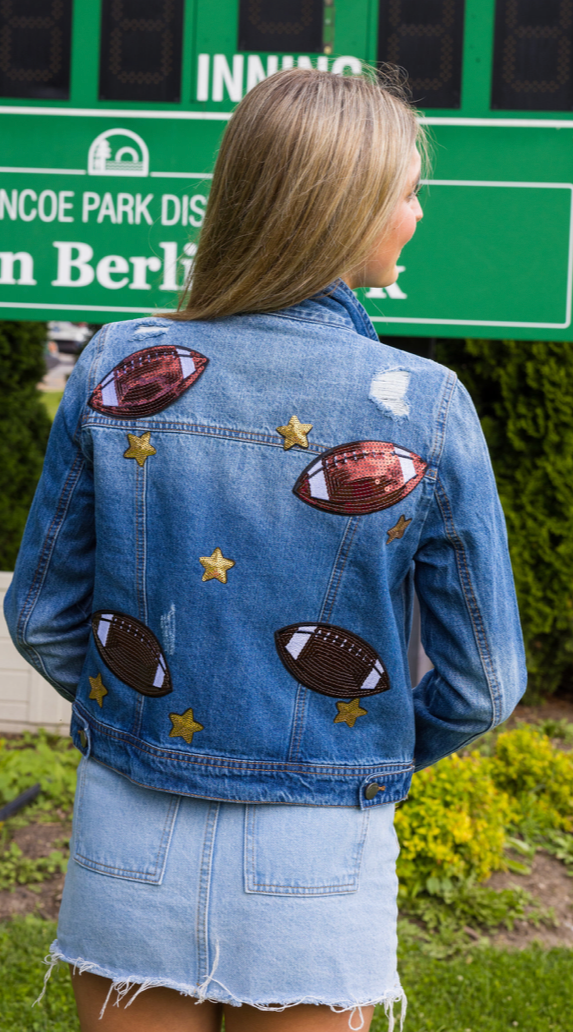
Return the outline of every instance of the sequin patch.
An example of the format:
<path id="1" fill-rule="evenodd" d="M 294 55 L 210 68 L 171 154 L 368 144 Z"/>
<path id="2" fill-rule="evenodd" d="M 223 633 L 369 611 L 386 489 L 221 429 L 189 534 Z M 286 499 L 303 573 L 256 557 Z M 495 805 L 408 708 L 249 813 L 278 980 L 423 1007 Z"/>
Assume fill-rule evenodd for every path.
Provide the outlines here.
<path id="1" fill-rule="evenodd" d="M 336 723 L 345 723 L 352 729 L 360 716 L 367 715 L 367 710 L 361 707 L 359 698 L 354 698 L 351 702 L 336 702 L 338 713 L 333 722 Z"/>
<path id="2" fill-rule="evenodd" d="M 309 448 L 309 443 L 307 437 L 308 433 L 312 430 L 313 424 L 305 424 L 301 423 L 297 416 L 293 414 L 286 425 L 277 427 L 277 431 L 284 439 L 283 444 L 284 450 L 288 450 L 294 446 L 297 445 L 303 448 Z"/>
<path id="3" fill-rule="evenodd" d="M 370 441 L 358 441 L 338 446 L 324 453 L 308 465 L 298 478 L 293 489 L 294 494 L 307 504 L 326 512 L 345 516 L 370 514 L 391 507 L 403 499 L 420 483 L 427 469 L 427 463 L 415 454 L 390 442 Z"/>
<path id="4" fill-rule="evenodd" d="M 134 458 L 142 468 L 147 458 L 156 454 L 156 450 L 150 443 L 151 432 L 147 431 L 139 437 L 130 433 L 127 434 L 129 444 L 129 448 L 124 452 L 123 457 L 129 459 Z"/>
<path id="5" fill-rule="evenodd" d="M 133 617 L 121 613 L 109 611 L 97 611 L 92 617 L 92 627 L 95 643 L 101 658 L 111 672 L 127 685 L 143 695 L 153 697 L 160 697 L 168 694 L 173 690 L 170 672 L 158 641 L 150 629 Z"/>
<path id="6" fill-rule="evenodd" d="M 227 582 L 227 571 L 236 565 L 234 561 L 223 556 L 221 549 L 217 547 L 210 556 L 199 557 L 199 561 L 204 568 L 204 572 L 202 577 L 202 581 L 208 581 L 215 578 L 225 585 Z"/>
<path id="7" fill-rule="evenodd" d="M 191 707 L 182 714 L 170 713 L 169 717 L 172 723 L 172 728 L 169 733 L 169 737 L 182 737 L 188 744 L 192 744 L 193 735 L 198 732 L 203 730 L 205 727 L 194 719 L 193 709 Z"/>
<path id="8" fill-rule="evenodd" d="M 302 685 L 321 694 L 346 699 L 377 694 L 390 689 L 390 681 L 378 654 L 369 644 L 353 632 L 327 623 L 317 623 L 312 625 L 300 624 L 289 625 L 275 632 L 275 644 L 280 659 L 291 675 Z"/>
<path id="9" fill-rule="evenodd" d="M 95 678 L 89 677 L 88 678 L 91 688 L 89 696 L 89 700 L 96 700 L 100 708 L 103 706 L 103 698 L 109 693 L 102 681 L 101 675 L 99 672 Z"/>
<path id="10" fill-rule="evenodd" d="M 130 355 L 112 369 L 95 389 L 88 402 L 93 409 L 105 415 L 123 419 L 148 417 L 156 414 L 174 402 L 194 384 L 206 368 L 209 360 L 200 353 L 181 346 L 162 344 L 145 348 Z"/>
<path id="11" fill-rule="evenodd" d="M 386 544 L 390 544 L 393 540 L 398 540 L 402 538 L 406 530 L 412 521 L 412 519 L 406 519 L 404 515 L 401 515 L 395 525 L 387 531 L 387 540 Z"/>

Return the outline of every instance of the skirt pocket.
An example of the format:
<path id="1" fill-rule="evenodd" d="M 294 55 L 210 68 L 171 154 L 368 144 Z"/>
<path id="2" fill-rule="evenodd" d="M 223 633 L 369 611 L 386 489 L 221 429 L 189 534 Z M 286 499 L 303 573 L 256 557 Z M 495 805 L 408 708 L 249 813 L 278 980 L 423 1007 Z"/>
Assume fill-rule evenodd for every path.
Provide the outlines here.
<path id="1" fill-rule="evenodd" d="M 180 800 L 179 796 L 148 789 L 137 785 L 92 759 L 83 759 L 80 767 L 74 821 L 72 856 L 77 863 L 86 868 L 113 877 L 161 885 L 165 869 L 169 847 Z"/>
<path id="2" fill-rule="evenodd" d="M 370 809 L 361 810 L 348 807 L 318 807 L 293 805 L 247 804 L 245 810 L 245 892 L 278 895 L 315 896 L 357 892 L 361 865 L 370 814 Z"/>

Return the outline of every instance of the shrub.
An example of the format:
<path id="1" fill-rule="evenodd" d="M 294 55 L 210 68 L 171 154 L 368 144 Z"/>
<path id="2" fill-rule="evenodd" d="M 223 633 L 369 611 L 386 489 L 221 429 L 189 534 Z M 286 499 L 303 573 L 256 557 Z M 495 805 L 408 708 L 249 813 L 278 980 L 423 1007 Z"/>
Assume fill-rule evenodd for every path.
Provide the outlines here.
<path id="1" fill-rule="evenodd" d="M 2 404 L 0 410 L 0 569 L 12 571 L 29 509 L 41 470 L 50 427 L 50 422 L 36 387 L 44 374 L 44 349 L 46 337 L 45 323 L 2 321 L 0 325 L 0 382 L 2 386 Z"/>
<path id="2" fill-rule="evenodd" d="M 482 884 L 496 868 L 527 872 L 527 867 L 506 855 L 508 846 L 530 862 L 539 846 L 559 858 L 573 871 L 573 769 L 573 754 L 559 751 L 541 729 L 524 724 L 510 731 L 493 731 L 484 738 L 478 749 L 445 758 L 434 766 L 415 775 L 407 804 L 396 813 L 396 827 L 402 848 L 398 866 L 401 910 L 406 920 L 401 932 L 419 943 L 421 950 L 443 958 L 472 947 L 479 935 L 474 928 L 488 929 L 503 924 L 510 929 L 517 919 L 535 923 L 556 923 L 552 911 L 543 909 L 530 894 L 515 886 L 499 892 Z M 548 731 L 555 731 L 554 722 L 548 722 Z M 562 721 L 558 730 L 568 731 Z M 416 925 L 407 924 L 412 917 Z"/>
<path id="3" fill-rule="evenodd" d="M 569 343 L 469 340 L 438 343 L 437 359 L 455 370 L 469 391 L 477 408 L 490 450 L 506 519 L 530 676 L 529 698 L 554 692 L 560 685 L 571 685 L 573 666 L 573 346 Z"/>
<path id="4" fill-rule="evenodd" d="M 407 804 L 396 813 L 396 827 L 401 846 L 398 870 L 403 895 L 412 898 L 423 892 L 446 895 L 453 884 L 484 881 L 492 872 L 505 866 L 506 835 L 514 828 L 531 840 L 543 838 L 550 830 L 573 832 L 573 754 L 555 747 L 545 733 L 532 725 L 525 724 L 496 735 L 491 757 L 474 750 L 463 755 L 454 754 L 415 775 Z M 570 839 L 564 838 L 559 848 L 571 851 Z"/>
<path id="5" fill-rule="evenodd" d="M 513 730 L 501 733 L 497 739 L 495 754 L 490 763 L 491 775 L 496 786 L 513 797 L 517 810 L 516 823 L 528 837 L 554 828 L 573 832 L 573 755 L 556 748 L 545 734 L 529 725 L 523 725 Z"/>
<path id="6" fill-rule="evenodd" d="M 504 867 L 505 830 L 515 816 L 514 806 L 508 795 L 495 784 L 490 771 L 490 761 L 473 752 L 465 756 L 454 755 L 415 775 L 407 804 L 396 813 L 396 829 L 402 847 L 397 869 L 403 896 L 414 897 L 423 891 L 433 893 L 449 881 L 484 880 L 496 869 Z"/>

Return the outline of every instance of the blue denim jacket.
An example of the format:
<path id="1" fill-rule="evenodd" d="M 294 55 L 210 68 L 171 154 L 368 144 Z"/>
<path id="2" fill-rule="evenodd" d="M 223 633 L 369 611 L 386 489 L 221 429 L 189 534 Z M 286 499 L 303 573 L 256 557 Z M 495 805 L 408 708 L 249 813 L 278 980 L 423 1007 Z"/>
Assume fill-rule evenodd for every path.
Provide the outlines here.
<path id="1" fill-rule="evenodd" d="M 527 678 L 503 516 L 484 439 L 470 396 L 447 368 L 380 343 L 365 310 L 341 282 L 332 292 L 279 312 L 182 323 L 153 317 L 107 325 L 85 349 L 69 381 L 52 430 L 42 477 L 32 506 L 5 611 L 13 639 L 23 656 L 75 706 L 71 732 L 78 748 L 141 784 L 162 790 L 222 800 L 373 806 L 405 798 L 414 768 L 425 767 L 506 719 L 524 691 Z M 420 600 L 423 644 L 435 667 L 412 690 L 407 659 L 414 587 Z"/>

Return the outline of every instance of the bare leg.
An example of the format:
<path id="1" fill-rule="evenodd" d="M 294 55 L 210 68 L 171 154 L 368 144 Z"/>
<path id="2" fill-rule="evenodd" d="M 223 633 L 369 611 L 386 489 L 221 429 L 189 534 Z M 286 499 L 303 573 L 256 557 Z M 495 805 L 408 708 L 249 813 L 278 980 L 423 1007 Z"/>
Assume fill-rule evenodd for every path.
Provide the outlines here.
<path id="1" fill-rule="evenodd" d="M 327 1006 L 305 1005 L 295 1006 L 280 1012 L 269 1012 L 261 1011 L 249 1006 L 244 1005 L 240 1007 L 224 1006 L 226 1032 L 349 1032 L 350 1011 L 339 1013 L 333 1012 Z M 368 1032 L 375 1008 L 370 1006 L 362 1008 L 364 1024 L 361 1032 Z M 356 1012 L 352 1023 L 356 1029 L 360 1023 L 359 1015 Z"/>
<path id="2" fill-rule="evenodd" d="M 151 988 L 141 993 L 126 1010 L 126 1005 L 137 990 L 137 985 L 121 1002 L 119 1008 L 114 1006 L 116 994 L 112 993 L 102 1019 L 99 1015 L 109 990 L 111 981 L 88 972 L 81 975 L 72 973 L 72 984 L 76 1000 L 81 1032 L 221 1032 L 222 1006 L 209 1002 L 198 1005 L 193 999 L 166 987 Z"/>

